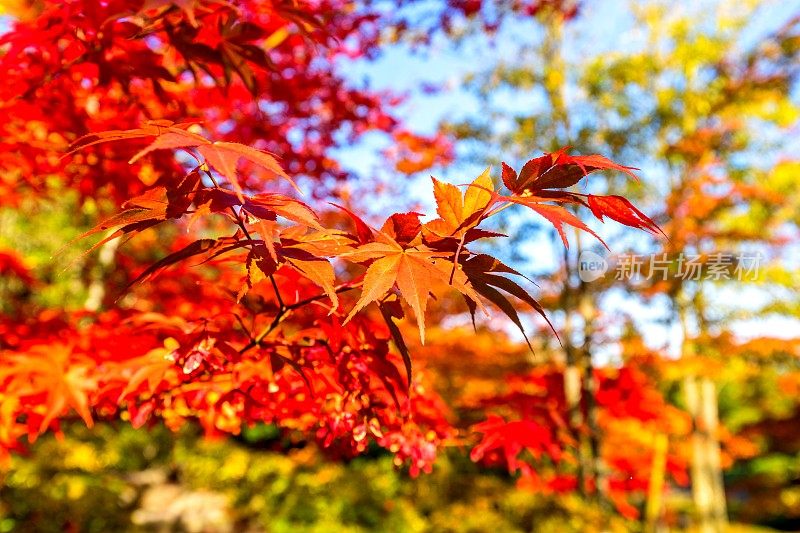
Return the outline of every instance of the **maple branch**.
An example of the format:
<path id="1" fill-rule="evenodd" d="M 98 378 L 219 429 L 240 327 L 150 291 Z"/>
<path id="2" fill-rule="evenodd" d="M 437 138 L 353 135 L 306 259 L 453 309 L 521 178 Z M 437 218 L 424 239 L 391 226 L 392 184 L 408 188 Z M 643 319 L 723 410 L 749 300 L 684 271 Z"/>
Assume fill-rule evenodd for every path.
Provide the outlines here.
<path id="1" fill-rule="evenodd" d="M 292 310 L 285 305 L 282 298 L 277 284 L 272 273 L 269 278 L 275 293 L 279 307 L 278 312 L 273 320 L 268 327 L 263 330 L 254 338 L 248 331 L 248 336 L 252 338 L 247 345 L 240 350 L 240 354 L 244 353 L 253 347 L 259 345 L 264 338 L 277 327 L 280 323 Z M 254 241 L 249 233 L 243 220 L 233 206 L 228 206 L 238 227 L 241 229 L 248 240 Z M 211 180 L 215 187 L 220 188 L 210 171 L 204 168 L 203 170 Z"/>
<path id="2" fill-rule="evenodd" d="M 279 316 L 288 309 L 285 304 L 282 298 L 277 284 L 272 274 L 270 274 L 269 279 L 274 290 L 279 307 Z M 237 225 L 241 229 L 249 241 L 254 241 L 248 231 L 244 222 L 241 218 L 239 213 L 235 210 L 233 206 L 228 206 L 235 219 Z M 209 170 L 204 169 L 204 171 L 208 176 L 216 187 L 220 189 L 220 187 Z M 268 236 L 263 236 L 265 240 Z"/>
<path id="3" fill-rule="evenodd" d="M 270 273 L 269 278 L 272 286 L 276 296 L 277 301 L 279 305 L 279 310 L 286 310 L 288 309 L 284 303 L 282 298 L 277 284 L 272 273 L 271 275 Z"/>
<path id="4" fill-rule="evenodd" d="M 237 313 L 233 313 L 233 315 L 236 319 L 242 328 L 245 333 L 247 333 L 248 337 L 252 339 L 252 335 L 251 331 L 247 328 L 243 321 L 243 320 Z"/>
<path id="5" fill-rule="evenodd" d="M 260 346 L 264 338 L 277 328 L 277 326 L 295 310 L 308 304 L 317 301 L 326 297 L 327 293 L 322 293 L 296 302 L 287 306 L 281 302 L 278 312 L 269 325 L 265 327 L 262 331 L 248 342 L 238 353 L 242 354 L 257 346 Z M 362 281 L 355 284 L 345 284 L 336 288 L 334 292 L 339 293 L 348 291 L 356 288 L 362 284 Z M 277 285 L 274 281 L 273 276 L 270 276 L 277 294 Z"/>
<path id="6" fill-rule="evenodd" d="M 264 338 L 277 328 L 277 327 L 291 312 L 291 310 L 285 308 L 281 308 L 276 315 L 270 324 L 255 337 L 248 342 L 238 353 L 243 354 L 253 348 L 260 345 Z"/>
<path id="7" fill-rule="evenodd" d="M 328 295 L 325 293 L 320 293 L 320 294 L 298 301 L 286 307 L 289 310 L 293 310 L 308 304 L 325 298 Z M 341 286 L 336 288 L 335 291 L 337 294 L 351 290 L 356 288 L 362 285 L 363 281 L 351 285 L 349 284 L 345 284 Z"/>
<path id="8" fill-rule="evenodd" d="M 232 205 L 228 207 L 234 218 L 235 222 L 239 228 L 243 231 L 248 240 L 252 241 L 253 240 L 239 214 Z M 200 167 L 203 171 L 209 178 L 212 182 L 215 187 L 219 189 L 222 189 L 208 168 L 208 163 L 204 163 Z"/>

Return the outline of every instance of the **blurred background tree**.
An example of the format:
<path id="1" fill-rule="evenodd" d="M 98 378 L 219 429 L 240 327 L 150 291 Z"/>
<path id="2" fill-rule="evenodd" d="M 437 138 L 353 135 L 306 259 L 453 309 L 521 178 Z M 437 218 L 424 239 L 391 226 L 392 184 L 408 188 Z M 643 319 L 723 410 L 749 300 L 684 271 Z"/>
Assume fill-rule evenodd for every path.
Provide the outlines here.
<path id="1" fill-rule="evenodd" d="M 445 126 L 464 140 L 474 158 L 486 153 L 527 153 L 531 146 L 571 145 L 584 152 L 612 154 L 620 160 L 642 162 L 644 183 L 630 185 L 626 195 L 668 199 L 659 217 L 668 239 L 647 243 L 597 229 L 611 244 L 630 243 L 629 253 L 642 255 L 641 279 L 583 281 L 577 274 L 583 250 L 603 251 L 576 236 L 572 250 L 550 274 L 551 310 L 560 320 L 569 375 L 582 376 L 572 388 L 591 398 L 596 387 L 588 369 L 611 358 L 621 361 L 640 354 L 608 349 L 626 336 L 646 339 L 648 348 L 682 360 L 673 364 L 684 369 L 683 397 L 675 399 L 691 414 L 693 422 L 692 476 L 693 512 L 703 532 L 723 530 L 727 517 L 720 459 L 717 386 L 748 386 L 719 380 L 718 364 L 731 365 L 739 350 L 720 350 L 721 344 L 762 343 L 792 350 L 795 340 L 774 339 L 757 331 L 768 320 L 777 325 L 786 320 L 796 328 L 796 313 L 775 312 L 787 302 L 797 302 L 797 185 L 775 177 L 792 173 L 797 119 L 798 15 L 789 10 L 769 9 L 769 3 L 702 2 L 692 6 L 658 2 L 636 3 L 621 16 L 633 18 L 624 48 L 602 49 L 603 43 L 587 43 L 559 9 L 542 9 L 537 15 L 545 30 L 537 38 L 520 42 L 496 64 L 469 74 L 466 81 L 481 99 L 482 115 Z M 581 477 L 595 480 L 602 498 L 605 466 L 597 457 L 603 433 L 595 426 L 582 447 Z M 698 280 L 686 279 L 687 259 L 693 256 L 704 274 Z M 758 276 L 742 277 L 747 256 L 760 260 Z M 723 257 L 725 273 L 709 282 L 705 272 Z M 767 17 L 774 29 L 753 29 L 753 22 Z M 759 372 L 774 372 L 770 358 L 760 360 Z M 591 400 L 585 415 L 590 428 L 595 422 Z M 642 307 L 658 313 L 648 321 L 642 319 Z M 605 187 L 607 182 L 594 181 L 588 188 Z M 536 233 L 530 246 L 542 241 Z"/>

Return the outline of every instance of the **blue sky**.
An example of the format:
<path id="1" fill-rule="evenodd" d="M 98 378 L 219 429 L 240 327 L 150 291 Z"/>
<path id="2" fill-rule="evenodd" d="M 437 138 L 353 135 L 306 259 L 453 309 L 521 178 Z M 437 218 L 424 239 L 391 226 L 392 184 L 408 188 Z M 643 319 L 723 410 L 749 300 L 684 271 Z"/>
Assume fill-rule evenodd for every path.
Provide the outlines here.
<path id="1" fill-rule="evenodd" d="M 388 45 L 377 60 L 341 60 L 342 72 L 356 84 L 368 83 L 373 88 L 392 91 L 406 96 L 406 101 L 399 109 L 399 113 L 414 130 L 421 133 L 434 133 L 442 120 L 454 121 L 480 112 L 480 106 L 474 96 L 460 86 L 465 75 L 481 71 L 500 61 L 514 61 L 518 43 L 531 42 L 542 33 L 535 21 L 514 19 L 513 24 L 504 24 L 492 42 L 483 35 L 474 35 L 455 46 L 443 38 L 435 38 L 432 46 L 423 53 L 413 53 L 408 45 Z M 645 3 L 634 0 L 604 0 L 585 3 L 581 16 L 567 26 L 564 53 L 567 59 L 576 59 L 617 51 L 627 51 L 644 45 L 642 31 L 636 28 L 630 5 Z M 800 13 L 800 0 L 777 1 L 764 2 L 741 35 L 741 49 L 748 49 L 762 36 L 773 30 L 792 13 Z M 711 0 L 696 1 L 684 0 L 672 2 L 675 10 L 682 10 L 699 15 L 721 2 Z M 368 151 L 342 151 L 343 158 L 355 169 L 368 170 L 378 159 L 363 159 L 362 155 L 369 155 Z M 446 89 L 439 94 L 429 95 L 421 88 L 430 84 L 444 85 Z"/>

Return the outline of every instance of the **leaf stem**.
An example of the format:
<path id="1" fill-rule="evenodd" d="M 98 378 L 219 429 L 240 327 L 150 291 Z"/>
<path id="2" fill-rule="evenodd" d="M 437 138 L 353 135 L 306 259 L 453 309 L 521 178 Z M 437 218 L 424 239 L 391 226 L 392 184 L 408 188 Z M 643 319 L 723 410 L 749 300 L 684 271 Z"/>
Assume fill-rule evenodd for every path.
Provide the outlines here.
<path id="1" fill-rule="evenodd" d="M 466 231 L 462 236 L 460 240 L 453 260 L 453 264 L 448 283 L 450 285 L 452 285 L 454 278 L 455 273 L 457 266 L 459 257 L 463 248 L 466 237 Z"/>

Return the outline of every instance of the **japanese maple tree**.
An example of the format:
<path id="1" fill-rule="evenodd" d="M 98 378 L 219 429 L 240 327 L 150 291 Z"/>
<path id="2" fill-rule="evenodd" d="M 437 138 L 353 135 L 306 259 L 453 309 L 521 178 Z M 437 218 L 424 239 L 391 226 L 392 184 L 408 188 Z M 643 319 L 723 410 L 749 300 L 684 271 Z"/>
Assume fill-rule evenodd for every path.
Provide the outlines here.
<path id="1" fill-rule="evenodd" d="M 431 180 L 437 215 L 399 211 L 374 224 L 336 188 L 348 176 L 333 159 L 332 150 L 375 128 L 403 141 L 404 166 L 417 170 L 446 157 L 428 153 L 412 158 L 414 142 L 391 111 L 391 96 L 351 88 L 337 69 L 336 58 L 375 53 L 381 13 L 335 0 L 308 4 L 251 0 L 177 2 L 129 0 L 45 2 L 35 16 L 14 21 L 12 30 L 0 38 L 0 64 L 7 76 L 0 92 L 0 202 L 13 205 L 30 196 L 77 189 L 81 202 L 94 204 L 95 225 L 61 249 L 106 252 L 118 268 L 102 282 L 93 303 L 80 310 L 56 308 L 7 313 L 0 321 L 0 459 L 76 415 L 87 424 L 120 417 L 138 428 L 159 419 L 173 430 L 188 422 L 198 422 L 208 434 L 238 434 L 244 425 L 271 422 L 293 439 L 315 440 L 333 456 L 349 457 L 365 451 L 372 442 L 389 451 L 414 474 L 431 469 L 438 448 L 461 437 L 429 375 L 414 368 L 414 351 L 402 326 L 413 318 L 422 344 L 431 302 L 460 301 L 474 322 L 499 311 L 527 337 L 520 315 L 525 309 L 548 319 L 520 272 L 491 255 L 476 251 L 475 242 L 502 240 L 490 219 L 508 208 L 526 208 L 553 225 L 567 246 L 566 226 L 597 236 L 575 212 L 660 234 L 658 226 L 622 196 L 581 194 L 569 188 L 601 170 L 635 177 L 634 170 L 599 155 L 572 155 L 567 148 L 533 157 L 517 171 L 504 163 L 498 177 L 490 169 L 460 185 Z M 474 428 L 485 436 L 473 453 L 474 460 L 491 460 L 500 448 L 512 468 L 521 448 L 557 457 L 570 436 L 559 432 L 561 411 L 535 409 L 529 420 L 505 424 L 494 416 Z M 33 284 L 30 273 L 12 252 L 0 253 L 0 272 Z M 629 380 L 633 404 L 638 403 L 644 379 L 632 369 L 617 376 L 598 375 L 600 390 L 612 380 Z M 663 416 L 658 397 L 645 408 L 618 416 L 644 424 Z M 535 382 L 556 379 L 544 372 L 529 377 Z M 613 397 L 601 406 L 611 412 L 618 403 Z"/>

